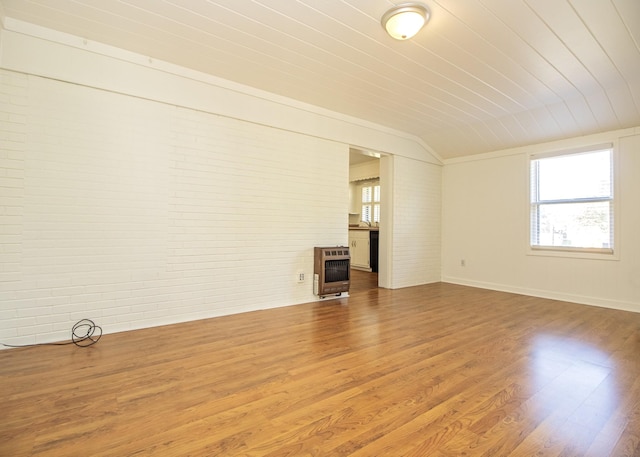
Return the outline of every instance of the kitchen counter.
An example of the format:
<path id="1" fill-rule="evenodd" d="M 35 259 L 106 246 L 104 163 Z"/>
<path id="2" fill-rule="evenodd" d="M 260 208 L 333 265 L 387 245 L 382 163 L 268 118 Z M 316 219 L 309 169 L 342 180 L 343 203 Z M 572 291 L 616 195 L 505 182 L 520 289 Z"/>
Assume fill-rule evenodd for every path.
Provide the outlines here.
<path id="1" fill-rule="evenodd" d="M 379 227 L 371 227 L 365 226 L 351 227 L 350 225 L 349 230 L 362 230 L 375 231 L 379 231 Z"/>

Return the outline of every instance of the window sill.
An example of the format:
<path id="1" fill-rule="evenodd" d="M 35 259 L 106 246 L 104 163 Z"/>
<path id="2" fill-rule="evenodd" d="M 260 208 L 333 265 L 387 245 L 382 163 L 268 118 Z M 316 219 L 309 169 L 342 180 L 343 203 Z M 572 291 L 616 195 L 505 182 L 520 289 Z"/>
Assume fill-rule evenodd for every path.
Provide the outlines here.
<path id="1" fill-rule="evenodd" d="M 588 249 L 553 247 L 530 247 L 528 249 L 527 255 L 535 256 L 569 258 L 583 259 L 596 260 L 615 261 L 619 260 L 619 255 L 617 250 L 592 250 Z"/>

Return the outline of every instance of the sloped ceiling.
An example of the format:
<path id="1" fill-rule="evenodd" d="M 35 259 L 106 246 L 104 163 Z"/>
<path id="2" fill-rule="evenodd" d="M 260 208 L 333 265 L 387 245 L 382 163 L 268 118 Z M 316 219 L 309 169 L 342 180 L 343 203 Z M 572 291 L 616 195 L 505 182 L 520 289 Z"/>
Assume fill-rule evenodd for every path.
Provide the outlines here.
<path id="1" fill-rule="evenodd" d="M 640 0 L 423 0 L 431 12 L 431 20 L 414 40 L 401 42 L 386 36 L 379 19 L 397 1 L 379 0 L 0 0 L 4 16 L 124 49 L 413 134 L 446 159 L 640 125 Z"/>

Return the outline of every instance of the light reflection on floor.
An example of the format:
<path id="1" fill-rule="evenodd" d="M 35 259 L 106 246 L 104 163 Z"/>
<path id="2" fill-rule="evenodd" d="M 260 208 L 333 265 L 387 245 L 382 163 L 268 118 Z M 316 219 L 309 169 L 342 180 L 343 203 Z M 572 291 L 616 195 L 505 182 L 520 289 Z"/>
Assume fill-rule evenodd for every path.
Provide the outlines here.
<path id="1" fill-rule="evenodd" d="M 530 367 L 532 387 L 536 391 L 522 407 L 528 415 L 534 414 L 546 429 L 554 430 L 553 435 L 564 442 L 578 440 L 582 443 L 593 440 L 596 434 L 619 406 L 620 400 L 616 381 L 617 375 L 615 362 L 610 355 L 595 346 L 582 342 L 548 334 L 538 334 L 532 342 L 531 363 Z"/>

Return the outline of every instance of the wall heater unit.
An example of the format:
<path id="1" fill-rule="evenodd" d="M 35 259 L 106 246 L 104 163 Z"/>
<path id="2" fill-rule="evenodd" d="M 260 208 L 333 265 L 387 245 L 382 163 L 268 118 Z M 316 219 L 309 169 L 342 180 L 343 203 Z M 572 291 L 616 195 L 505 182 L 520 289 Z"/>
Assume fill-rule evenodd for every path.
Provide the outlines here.
<path id="1" fill-rule="evenodd" d="M 342 247 L 314 247 L 314 294 L 323 297 L 329 295 L 341 295 L 342 292 L 348 292 L 350 284 L 350 255 L 348 247 L 340 246 Z"/>

